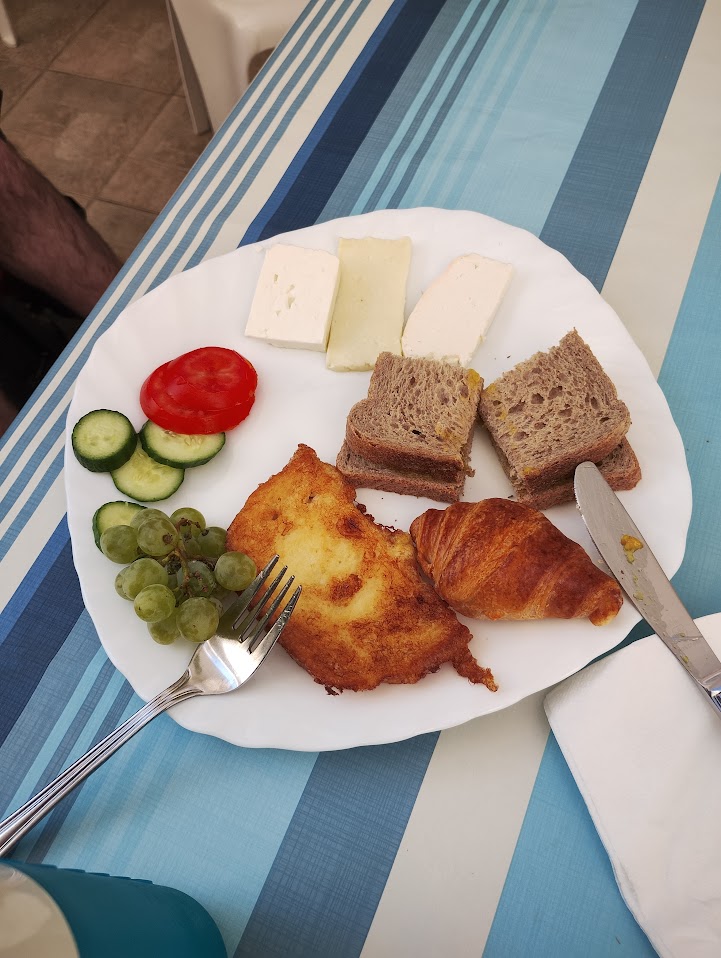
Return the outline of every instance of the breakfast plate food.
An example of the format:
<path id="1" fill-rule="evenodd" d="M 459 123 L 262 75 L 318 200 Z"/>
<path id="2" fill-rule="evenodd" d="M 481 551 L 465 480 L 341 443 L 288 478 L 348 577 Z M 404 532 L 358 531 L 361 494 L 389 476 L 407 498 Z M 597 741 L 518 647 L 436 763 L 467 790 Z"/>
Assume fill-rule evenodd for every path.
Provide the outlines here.
<path id="1" fill-rule="evenodd" d="M 181 354 L 208 345 L 239 351 L 256 369 L 258 380 L 252 412 L 228 436 L 219 454 L 201 468 L 187 470 L 181 486 L 159 506 L 167 513 L 185 505 L 202 511 L 210 525 L 228 527 L 251 494 L 287 464 L 301 444 L 312 448 L 323 463 L 334 463 L 343 444 L 348 410 L 367 395 L 371 372 L 329 370 L 324 352 L 274 346 L 244 333 L 266 250 L 279 243 L 335 253 L 340 238 L 410 238 L 411 250 L 405 314 L 455 258 L 475 253 L 512 265 L 514 274 L 486 337 L 473 356 L 472 367 L 489 383 L 539 350 L 549 350 L 574 328 L 596 355 L 631 414 L 628 436 L 644 476 L 635 489 L 619 494 L 638 525 L 655 533 L 650 543 L 668 575 L 679 569 L 691 513 L 691 488 L 682 442 L 664 397 L 645 360 L 613 310 L 564 257 L 527 232 L 474 212 L 421 209 L 383 211 L 329 222 L 239 249 L 173 277 L 130 306 L 98 341 L 78 379 L 68 418 L 65 474 L 73 554 L 85 602 L 107 654 L 141 697 L 150 698 L 182 674 L 193 648 L 188 641 L 158 645 L 112 586 L 118 568 L 99 553 L 91 530 L 92 516 L 102 504 L 120 497 L 109 476 L 86 471 L 72 454 L 71 427 L 94 409 L 120 410 L 138 430 L 146 420 L 139 403 L 140 388 L 152 371 Z M 640 617 L 627 601 L 613 620 L 599 628 L 586 619 L 493 622 L 459 617 L 472 633 L 471 652 L 495 676 L 498 691 L 469 683 L 448 664 L 413 685 L 382 684 L 373 690 L 330 695 L 278 647 L 251 683 L 238 694 L 193 700 L 176 707 L 171 714 L 181 725 L 240 745 L 315 751 L 389 742 L 448 727 L 502 709 L 565 678 L 620 643 Z M 511 497 L 513 490 L 480 423 L 475 427 L 470 464 L 475 473 L 465 480 L 462 501 Z M 378 523 L 407 531 L 414 519 L 439 503 L 426 498 L 359 488 L 356 496 Z M 555 526 L 597 558 L 576 507 L 568 503 L 545 510 Z"/>

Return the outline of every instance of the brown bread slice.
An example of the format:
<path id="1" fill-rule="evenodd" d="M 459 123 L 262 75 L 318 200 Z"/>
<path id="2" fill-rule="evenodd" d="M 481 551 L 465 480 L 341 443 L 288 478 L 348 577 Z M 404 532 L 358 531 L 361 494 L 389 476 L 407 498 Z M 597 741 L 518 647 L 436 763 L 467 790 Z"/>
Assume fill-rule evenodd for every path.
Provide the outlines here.
<path id="1" fill-rule="evenodd" d="M 614 491 L 630 490 L 635 487 L 641 478 L 641 469 L 636 455 L 628 442 L 625 438 L 612 453 L 596 464 L 606 480 Z M 575 501 L 573 474 L 557 481 L 546 489 L 533 492 L 526 489 L 522 483 L 515 483 L 514 488 L 517 501 L 540 510 L 544 510 L 563 503 Z"/>
<path id="2" fill-rule="evenodd" d="M 547 352 L 540 352 L 517 365 L 483 390 L 479 405 L 479 412 L 513 484 L 520 481 L 528 491 L 539 491 L 568 475 L 583 461 L 598 462 L 612 453 L 625 436 L 631 421 L 628 409 L 618 396 L 614 385 L 582 338 L 573 330 Z"/>
<path id="3" fill-rule="evenodd" d="M 422 474 L 406 470 L 395 470 L 369 462 L 351 451 L 348 444 L 344 442 L 336 461 L 336 468 L 357 488 L 370 488 L 402 494 L 428 498 L 443 502 L 457 502 L 463 491 L 466 475 L 463 471 L 459 471 L 457 478 L 453 481 L 437 480 Z"/>
<path id="4" fill-rule="evenodd" d="M 473 475 L 468 464 L 474 427 L 483 381 L 474 370 L 429 359 L 400 357 L 385 351 L 380 355 L 375 365 L 366 399 L 354 404 L 348 415 L 346 425 L 346 441 L 351 451 L 369 462 L 394 470 L 418 472 L 436 480 L 455 482 L 460 471 Z"/>

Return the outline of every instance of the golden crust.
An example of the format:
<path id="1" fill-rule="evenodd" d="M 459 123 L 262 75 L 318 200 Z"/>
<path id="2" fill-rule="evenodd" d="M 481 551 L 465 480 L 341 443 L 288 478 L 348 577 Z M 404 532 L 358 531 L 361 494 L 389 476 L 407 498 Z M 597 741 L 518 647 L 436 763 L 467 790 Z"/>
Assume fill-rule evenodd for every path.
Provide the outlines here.
<path id="1" fill-rule="evenodd" d="M 491 673 L 476 664 L 468 649 L 471 634 L 419 573 L 411 540 L 407 533 L 379 525 L 355 503 L 355 490 L 334 466 L 321 462 L 311 448 L 301 444 L 287 465 L 253 492 L 228 529 L 227 548 L 247 552 L 261 568 L 276 552 L 303 587 L 302 597 L 280 640 L 285 649 L 319 683 L 331 690 L 369 690 L 383 683 L 414 683 L 446 662 L 458 663 L 466 677 L 496 690 Z"/>
<path id="2" fill-rule="evenodd" d="M 429 510 L 414 520 L 410 529 L 421 567 L 433 581 L 439 594 L 459 613 L 477 618 L 520 620 L 524 619 L 588 617 L 593 624 L 602 625 L 614 618 L 623 602 L 621 589 L 615 581 L 595 566 L 581 546 L 569 539 L 542 514 L 529 506 L 503 499 L 490 499 L 475 503 L 456 503 L 443 510 Z"/>

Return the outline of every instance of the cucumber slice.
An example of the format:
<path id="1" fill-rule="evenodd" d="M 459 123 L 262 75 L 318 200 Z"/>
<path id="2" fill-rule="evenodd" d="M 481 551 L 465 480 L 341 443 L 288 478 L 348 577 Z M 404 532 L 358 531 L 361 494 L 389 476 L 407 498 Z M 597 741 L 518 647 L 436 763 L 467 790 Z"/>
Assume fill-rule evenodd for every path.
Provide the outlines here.
<path id="1" fill-rule="evenodd" d="M 112 501 L 106 503 L 97 509 L 92 520 L 92 529 L 96 545 L 100 548 L 100 537 L 105 530 L 111 527 L 129 524 L 134 515 L 146 507 L 135 502 L 119 501 Z"/>
<path id="2" fill-rule="evenodd" d="M 74 426 L 71 439 L 73 450 L 78 461 L 87 469 L 93 472 L 111 472 L 120 467 L 130 459 L 134 452 L 137 444 L 137 437 L 134 429 L 128 418 L 117 410 L 97 409 L 83 416 Z"/>
<path id="3" fill-rule="evenodd" d="M 135 451 L 129 461 L 113 472 L 111 476 L 116 487 L 120 492 L 139 502 L 152 502 L 166 499 L 178 489 L 184 478 L 184 470 L 160 464 L 146 454 L 138 441 Z"/>
<path id="4" fill-rule="evenodd" d="M 212 459 L 221 449 L 225 443 L 225 432 L 206 435 L 191 435 L 178 433 L 166 430 L 151 421 L 146 421 L 139 434 L 139 438 L 145 452 L 158 463 L 178 468 L 189 468 L 203 465 Z"/>

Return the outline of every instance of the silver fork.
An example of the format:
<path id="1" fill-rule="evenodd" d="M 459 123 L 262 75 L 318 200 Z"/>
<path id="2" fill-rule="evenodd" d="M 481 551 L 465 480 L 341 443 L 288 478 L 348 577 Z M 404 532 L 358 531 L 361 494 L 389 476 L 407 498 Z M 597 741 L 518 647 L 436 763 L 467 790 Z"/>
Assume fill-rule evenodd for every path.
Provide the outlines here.
<path id="1" fill-rule="evenodd" d="M 236 690 L 246 683 L 262 663 L 274 645 L 290 617 L 301 593 L 301 586 L 297 587 L 273 624 L 268 624 L 278 610 L 294 579 L 291 574 L 275 598 L 270 600 L 287 572 L 287 566 L 281 569 L 254 607 L 248 612 L 251 603 L 269 577 L 279 559 L 277 554 L 222 615 L 215 635 L 197 648 L 184 674 L 170 686 L 158 694 L 114 731 L 88 751 L 21 807 L 0 823 L 0 857 L 7 854 L 17 842 L 63 798 L 111 756 L 137 732 L 158 715 L 177 704 L 199 695 L 220 694 Z"/>

